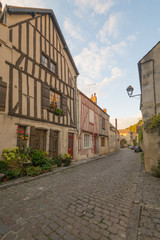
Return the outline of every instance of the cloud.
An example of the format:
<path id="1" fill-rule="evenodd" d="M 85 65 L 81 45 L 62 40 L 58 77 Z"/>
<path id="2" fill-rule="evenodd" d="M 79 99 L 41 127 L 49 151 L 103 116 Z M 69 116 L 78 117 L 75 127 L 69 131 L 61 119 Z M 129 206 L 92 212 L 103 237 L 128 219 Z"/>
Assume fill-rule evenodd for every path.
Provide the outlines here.
<path id="1" fill-rule="evenodd" d="M 115 0 L 91 0 L 93 1 L 87 0 L 75 0 L 75 4 L 80 10 L 81 11 L 84 13 L 85 13 L 89 10 L 91 10 L 95 12 L 97 14 L 103 14 L 109 11 L 109 9 L 115 5 Z"/>
<path id="2" fill-rule="evenodd" d="M 83 39 L 80 33 L 80 29 L 77 28 L 77 26 L 75 31 L 75 24 L 74 26 L 69 18 L 67 18 L 64 22 L 64 29 L 68 35 L 69 34 L 72 38 L 77 39 L 83 41 Z"/>
<path id="3" fill-rule="evenodd" d="M 41 0 L 33 0 L 35 1 L 31 0 L 18 0 L 20 1 L 14 0 L 6 0 L 8 1 L 3 0 L 1 1 L 3 6 L 3 8 L 6 4 L 9 5 L 17 6 L 26 7 L 33 7 L 44 8 L 45 6 L 45 2 Z"/>
<path id="4" fill-rule="evenodd" d="M 120 29 L 121 22 L 122 16 L 121 18 L 121 13 L 116 13 L 111 15 L 110 14 L 109 18 L 104 24 L 102 28 L 99 32 L 99 34 L 101 42 L 105 42 L 108 41 L 108 37 L 112 37 L 114 38 L 118 37 Z"/>
<path id="5" fill-rule="evenodd" d="M 85 75 L 91 78 L 92 79 L 97 79 L 102 77 L 102 74 L 106 73 L 108 69 L 112 69 L 116 64 L 116 54 L 124 54 L 126 46 L 127 46 L 125 42 L 120 42 L 120 43 L 107 46 L 100 46 L 100 47 L 94 42 L 90 42 L 88 46 L 82 49 L 81 53 L 74 58 L 75 61 L 81 74 Z"/>
<path id="6" fill-rule="evenodd" d="M 138 32 L 136 32 L 136 33 L 128 36 L 127 38 L 128 42 L 133 42 L 137 40 L 137 38 Z"/>

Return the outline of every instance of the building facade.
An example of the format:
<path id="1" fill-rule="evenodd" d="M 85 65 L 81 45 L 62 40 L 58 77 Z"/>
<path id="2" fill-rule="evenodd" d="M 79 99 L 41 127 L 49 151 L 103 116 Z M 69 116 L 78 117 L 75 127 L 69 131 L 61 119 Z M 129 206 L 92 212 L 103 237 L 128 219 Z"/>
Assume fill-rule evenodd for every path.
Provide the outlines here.
<path id="1" fill-rule="evenodd" d="M 0 156 L 3 149 L 17 146 L 19 140 L 16 133 L 17 126 L 23 130 L 23 134 L 29 133 L 29 140 L 27 140 L 26 145 L 49 152 L 51 156 L 56 156 L 61 153 L 69 152 L 74 158 L 74 144 L 76 129 L 76 83 L 78 74 L 79 74 L 55 16 L 52 10 L 14 7 L 6 5 L 3 12 L 0 17 L 0 109 Z"/>
<path id="2" fill-rule="evenodd" d="M 119 151 L 120 149 L 120 138 L 119 133 L 117 129 L 117 125 L 116 123 L 114 127 L 110 122 L 109 127 L 109 149 L 110 153 Z"/>
<path id="3" fill-rule="evenodd" d="M 158 129 L 156 129 L 153 131 L 148 131 L 145 127 L 145 122 L 153 117 L 153 115 L 158 115 L 160 112 L 160 72 L 160 42 L 158 42 L 139 62 L 138 64 L 139 76 L 141 91 L 141 108 L 144 125 L 143 132 L 143 145 L 145 164 L 145 168 L 147 172 L 150 172 L 152 167 L 157 165 L 158 161 L 160 158 L 160 133 Z"/>

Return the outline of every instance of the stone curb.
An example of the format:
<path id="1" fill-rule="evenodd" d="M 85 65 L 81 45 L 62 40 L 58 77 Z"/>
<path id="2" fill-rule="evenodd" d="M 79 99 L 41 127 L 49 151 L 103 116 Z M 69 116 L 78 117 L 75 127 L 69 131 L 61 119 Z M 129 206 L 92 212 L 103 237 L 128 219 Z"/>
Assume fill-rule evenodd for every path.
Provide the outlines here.
<path id="1" fill-rule="evenodd" d="M 37 180 L 37 179 L 49 176 L 50 175 L 65 171 L 66 170 L 74 168 L 78 166 L 84 165 L 90 162 L 93 162 L 104 157 L 108 157 L 117 153 L 119 152 L 117 151 L 115 152 L 103 155 L 98 156 L 96 157 L 83 160 L 77 161 L 78 162 L 73 162 L 70 166 L 66 167 L 57 168 L 51 172 L 50 172 L 43 174 L 40 175 L 35 177 L 23 177 L 17 180 L 11 180 L 11 182 L 4 183 L 3 185 L 0 185 L 0 191 L 4 189 L 6 189 L 10 187 L 26 183 Z"/>

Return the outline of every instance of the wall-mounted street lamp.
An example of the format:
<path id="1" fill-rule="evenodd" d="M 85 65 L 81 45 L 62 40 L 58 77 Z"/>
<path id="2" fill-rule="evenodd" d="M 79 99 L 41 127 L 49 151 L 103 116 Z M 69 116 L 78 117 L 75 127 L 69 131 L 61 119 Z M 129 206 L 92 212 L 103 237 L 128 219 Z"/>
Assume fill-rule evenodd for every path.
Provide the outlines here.
<path id="1" fill-rule="evenodd" d="M 129 86 L 128 87 L 126 90 L 128 94 L 129 97 L 141 96 L 141 94 L 132 95 L 134 90 L 134 89 L 131 85 Z"/>

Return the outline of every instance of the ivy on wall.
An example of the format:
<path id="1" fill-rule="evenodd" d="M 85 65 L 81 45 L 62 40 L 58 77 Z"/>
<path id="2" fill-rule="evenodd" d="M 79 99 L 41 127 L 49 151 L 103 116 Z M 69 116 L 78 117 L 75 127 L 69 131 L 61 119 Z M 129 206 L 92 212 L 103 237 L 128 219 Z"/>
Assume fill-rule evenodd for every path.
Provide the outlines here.
<path id="1" fill-rule="evenodd" d="M 147 119 L 144 123 L 144 129 L 149 132 L 159 129 L 160 129 L 160 113 L 157 115 L 153 115 L 152 118 Z"/>

